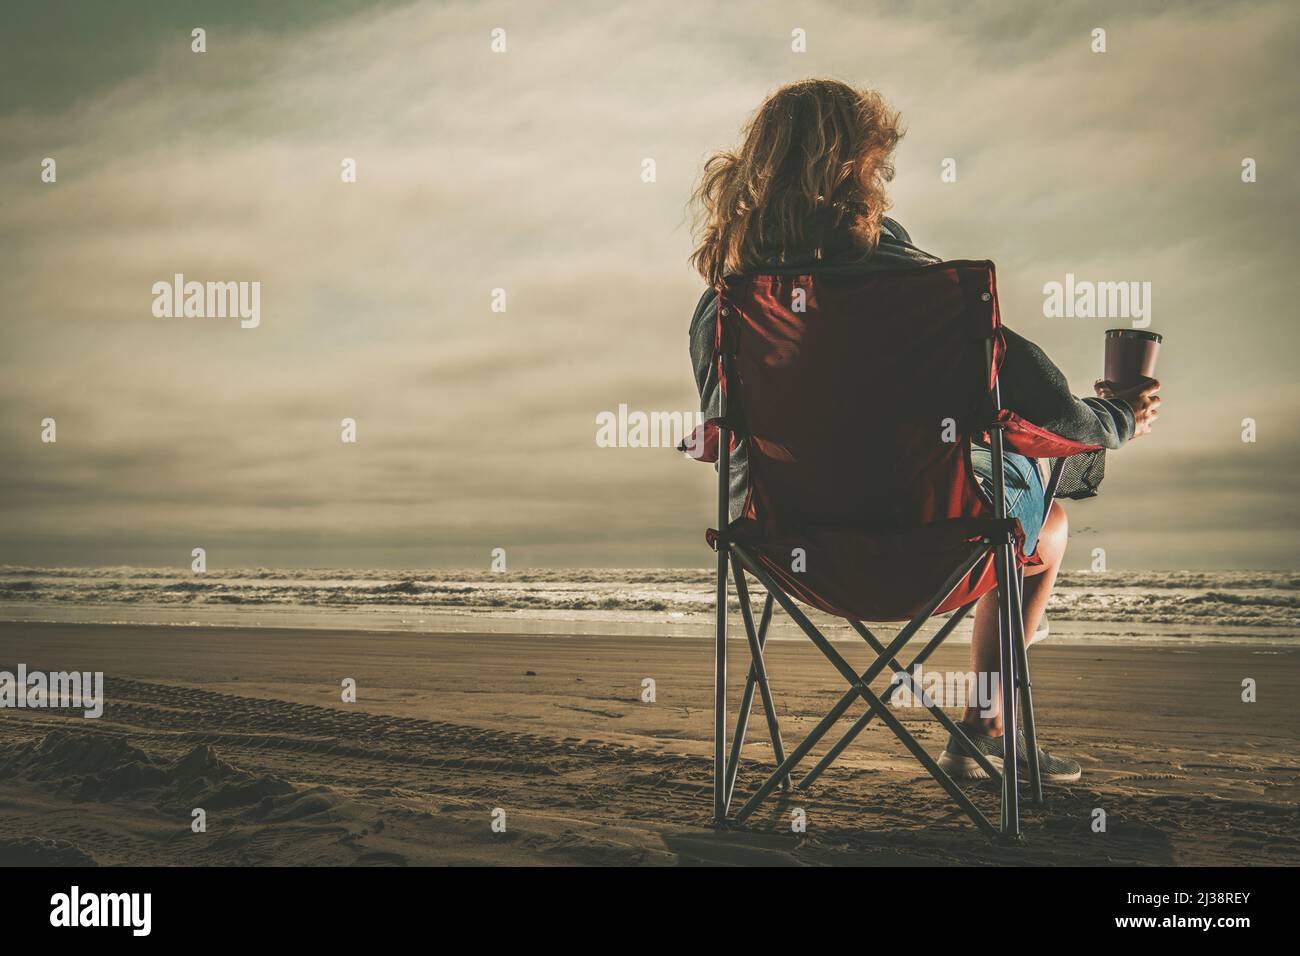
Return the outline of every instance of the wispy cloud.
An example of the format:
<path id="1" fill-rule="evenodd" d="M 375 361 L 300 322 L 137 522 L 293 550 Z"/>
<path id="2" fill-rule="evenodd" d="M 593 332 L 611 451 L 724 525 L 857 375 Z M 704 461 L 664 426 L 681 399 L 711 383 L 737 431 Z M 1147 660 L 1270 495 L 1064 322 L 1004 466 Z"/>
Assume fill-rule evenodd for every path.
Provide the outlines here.
<path id="1" fill-rule="evenodd" d="M 662 450 L 596 448 L 595 413 L 619 405 L 665 410 L 694 408 L 685 329 L 700 284 L 688 271 L 684 203 L 704 155 L 734 141 L 741 122 L 773 86 L 820 73 L 879 86 L 903 111 L 910 130 L 899 154 L 895 212 L 922 245 L 943 256 L 995 258 L 1009 324 L 1042 344 L 1086 394 L 1100 361 L 1101 320 L 1044 320 L 1040 286 L 1065 274 L 1154 282 L 1155 326 L 1166 332 L 1167 411 L 1156 436 L 1115 458 L 1103 497 L 1076 510 L 1128 565 L 1206 566 L 1226 540 L 1239 564 L 1295 565 L 1293 362 L 1297 342 L 1289 280 L 1300 202 L 1290 170 L 1300 142 L 1292 101 L 1297 15 L 1286 2 L 1190 5 L 1146 15 L 1125 5 L 965 6 L 822 3 L 788 4 L 418 3 L 381 6 L 282 4 L 273 23 L 238 5 L 208 21 L 209 53 L 190 54 L 188 32 L 211 7 L 184 8 L 147 23 L 62 18 L 37 34 L 51 49 L 129 43 L 136 68 L 90 56 L 46 88 L 38 71 L 9 84 L 0 127 L 0 231 L 13 239 L 0 267 L 4 321 L 0 560 L 179 563 L 199 543 L 221 564 L 481 564 L 493 546 L 512 548 L 512 563 L 701 563 L 712 485 L 709 471 Z M 255 331 L 215 319 L 153 319 L 150 286 L 179 272 L 191 278 L 261 281 L 263 322 Z M 1259 444 L 1240 443 L 1240 418 L 1260 420 Z M 1241 157 L 1259 160 L 1260 183 L 1239 182 Z M 38 442 L 42 417 L 58 419 L 58 445 Z M 339 442 L 341 418 L 358 419 L 360 443 Z M 58 159 L 58 184 L 39 183 L 42 157 Z M 1108 29 L 1109 53 L 1088 51 L 1092 27 Z M 489 52 L 491 28 L 508 29 L 508 54 Z M 809 53 L 789 52 L 791 28 L 808 30 Z M 339 182 L 342 158 L 357 158 L 359 183 Z M 940 183 L 939 161 L 957 158 L 959 182 Z M 489 292 L 506 288 L 508 312 L 490 312 Z M 642 158 L 656 159 L 658 182 L 639 181 Z"/>

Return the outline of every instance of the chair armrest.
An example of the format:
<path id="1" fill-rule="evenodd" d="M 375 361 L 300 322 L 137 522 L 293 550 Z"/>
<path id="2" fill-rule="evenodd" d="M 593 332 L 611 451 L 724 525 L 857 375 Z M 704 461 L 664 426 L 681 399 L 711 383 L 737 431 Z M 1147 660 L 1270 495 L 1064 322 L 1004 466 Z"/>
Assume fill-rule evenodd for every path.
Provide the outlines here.
<path id="1" fill-rule="evenodd" d="M 677 450 L 695 460 L 706 463 L 716 463 L 718 459 L 718 448 L 720 419 L 709 419 L 698 426 L 677 445 Z M 734 449 L 735 441 L 733 432 L 732 446 Z"/>
<path id="2" fill-rule="evenodd" d="M 1030 422 L 1007 409 L 998 411 L 994 425 L 1002 429 L 1004 446 L 1009 451 L 1029 457 L 1044 458 L 1060 458 L 1101 449 L 1102 445 L 1081 443 L 1063 437 Z M 986 430 L 983 434 L 983 440 L 987 443 L 990 437 Z"/>

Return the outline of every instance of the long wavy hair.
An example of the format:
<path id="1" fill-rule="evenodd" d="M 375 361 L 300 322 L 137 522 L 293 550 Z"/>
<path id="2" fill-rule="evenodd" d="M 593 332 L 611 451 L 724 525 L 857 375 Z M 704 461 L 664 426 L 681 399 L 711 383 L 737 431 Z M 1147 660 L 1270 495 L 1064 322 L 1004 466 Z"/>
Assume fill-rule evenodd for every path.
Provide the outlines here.
<path id="1" fill-rule="evenodd" d="M 893 177 L 892 154 L 903 133 L 898 116 L 878 92 L 827 79 L 809 79 L 784 86 L 769 96 L 745 127 L 739 149 L 719 152 L 709 158 L 690 201 L 695 211 L 696 246 L 690 261 L 709 284 L 719 286 L 726 276 L 797 261 L 868 256 L 877 246 L 884 216 L 889 204 L 884 187 Z"/>

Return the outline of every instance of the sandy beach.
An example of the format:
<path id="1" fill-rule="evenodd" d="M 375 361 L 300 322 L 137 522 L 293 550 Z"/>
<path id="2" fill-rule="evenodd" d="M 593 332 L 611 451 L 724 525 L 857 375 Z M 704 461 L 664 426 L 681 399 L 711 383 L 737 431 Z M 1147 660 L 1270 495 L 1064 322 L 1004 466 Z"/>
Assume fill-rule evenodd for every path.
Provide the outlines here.
<path id="1" fill-rule="evenodd" d="M 0 669 L 103 670 L 107 702 L 99 720 L 69 710 L 0 710 L 0 863 L 94 863 L 102 865 L 703 864 L 909 864 L 1272 865 L 1300 863 L 1299 649 L 1267 644 L 1149 646 L 1117 643 L 1047 644 L 1032 653 L 1041 742 L 1081 761 L 1080 783 L 1049 789 L 1046 809 L 1025 808 L 1027 844 L 1018 850 L 991 846 L 953 807 L 878 720 L 812 789 L 768 804 L 742 828 L 719 832 L 710 825 L 711 644 L 696 634 L 392 633 L 341 630 L 28 623 L 0 623 Z M 791 639 L 770 644 L 768 663 L 786 741 L 801 738 L 844 689 L 838 677 L 811 645 Z M 772 755 L 761 718 L 753 720 L 738 795 L 752 789 Z M 937 755 L 947 735 L 922 711 L 900 710 L 899 717 Z M 965 669 L 967 647 L 953 644 L 932 659 L 934 668 Z M 743 680 L 744 641 L 732 642 L 732 712 Z M 973 800 L 995 815 L 996 792 L 986 784 L 969 784 Z M 870 652 L 843 642 L 845 656 L 865 667 Z M 791 833 L 789 812 L 806 811 L 807 833 Z M 1258 702 L 1241 702 L 1241 682 L 1257 681 Z M 205 809 L 207 832 L 191 832 L 192 810 Z M 645 677 L 656 681 L 656 703 L 640 702 Z M 357 681 L 356 703 L 341 700 L 343 679 Z M 1091 830 L 1094 809 L 1107 812 L 1106 833 Z M 491 828 L 497 808 L 505 811 L 505 833 Z"/>

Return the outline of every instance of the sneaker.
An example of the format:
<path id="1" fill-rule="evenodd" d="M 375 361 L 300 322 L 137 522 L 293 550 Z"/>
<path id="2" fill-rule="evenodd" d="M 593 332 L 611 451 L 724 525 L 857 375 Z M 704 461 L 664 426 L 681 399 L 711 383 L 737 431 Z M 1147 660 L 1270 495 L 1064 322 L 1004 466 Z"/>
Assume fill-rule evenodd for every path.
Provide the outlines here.
<path id="1" fill-rule="evenodd" d="M 960 741 L 951 734 L 948 743 L 938 762 L 939 766 L 955 779 L 986 779 L 988 775 Z M 1041 777 L 1044 782 L 1067 783 L 1078 781 L 1082 775 L 1079 763 L 1067 758 L 1055 756 L 1040 747 L 1037 752 Z M 968 733 L 972 743 L 994 768 L 1001 770 L 1003 761 L 1002 737 Z M 1018 735 L 1018 767 L 1023 772 L 1028 772 L 1027 747 L 1022 730 Z"/>

